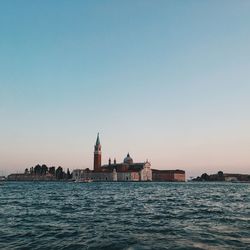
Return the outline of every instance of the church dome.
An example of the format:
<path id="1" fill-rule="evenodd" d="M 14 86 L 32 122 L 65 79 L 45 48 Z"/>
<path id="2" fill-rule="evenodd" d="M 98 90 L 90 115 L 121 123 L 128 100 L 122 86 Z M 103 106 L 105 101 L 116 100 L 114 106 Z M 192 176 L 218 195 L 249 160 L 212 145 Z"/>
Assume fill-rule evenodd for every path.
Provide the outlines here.
<path id="1" fill-rule="evenodd" d="M 129 152 L 126 157 L 124 159 L 124 163 L 129 164 L 133 164 L 133 159 L 130 157 Z"/>

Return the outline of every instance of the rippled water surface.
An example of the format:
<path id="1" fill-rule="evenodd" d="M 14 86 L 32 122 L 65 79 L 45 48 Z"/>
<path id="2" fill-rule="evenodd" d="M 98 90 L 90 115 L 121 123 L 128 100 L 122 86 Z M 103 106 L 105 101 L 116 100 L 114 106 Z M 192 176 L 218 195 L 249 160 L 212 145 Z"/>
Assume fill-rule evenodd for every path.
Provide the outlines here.
<path id="1" fill-rule="evenodd" d="M 250 249 L 250 184 L 212 183 L 81 183 L 8 182 L 0 186 L 0 249 L 147 249 Z"/>

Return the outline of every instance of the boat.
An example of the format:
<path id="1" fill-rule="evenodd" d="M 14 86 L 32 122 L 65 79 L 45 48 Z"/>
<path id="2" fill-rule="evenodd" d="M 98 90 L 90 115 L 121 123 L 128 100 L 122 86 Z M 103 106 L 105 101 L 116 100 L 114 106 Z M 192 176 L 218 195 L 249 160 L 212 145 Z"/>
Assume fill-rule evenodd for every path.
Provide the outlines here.
<path id="1" fill-rule="evenodd" d="M 4 183 L 6 180 L 7 179 L 3 176 L 0 176 L 0 185 Z"/>
<path id="2" fill-rule="evenodd" d="M 94 181 L 91 179 L 78 179 L 76 180 L 75 181 L 75 182 L 80 183 L 90 183 Z"/>
<path id="3" fill-rule="evenodd" d="M 91 179 L 86 179 L 82 182 L 89 183 L 93 182 L 93 180 Z"/>

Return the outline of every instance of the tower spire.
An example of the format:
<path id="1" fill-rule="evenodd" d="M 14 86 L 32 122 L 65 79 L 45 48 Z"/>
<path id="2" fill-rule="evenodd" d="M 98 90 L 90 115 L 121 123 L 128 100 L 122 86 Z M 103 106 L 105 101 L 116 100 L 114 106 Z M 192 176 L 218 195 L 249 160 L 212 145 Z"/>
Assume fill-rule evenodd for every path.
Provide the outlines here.
<path id="1" fill-rule="evenodd" d="M 99 133 L 98 131 L 96 142 L 96 146 L 100 145 Z"/>

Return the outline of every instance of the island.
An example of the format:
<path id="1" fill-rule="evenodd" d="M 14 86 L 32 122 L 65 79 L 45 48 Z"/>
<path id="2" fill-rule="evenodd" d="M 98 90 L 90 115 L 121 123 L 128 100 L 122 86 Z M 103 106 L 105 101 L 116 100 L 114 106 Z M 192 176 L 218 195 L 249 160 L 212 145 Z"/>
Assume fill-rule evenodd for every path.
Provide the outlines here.
<path id="1" fill-rule="evenodd" d="M 207 173 L 203 173 L 202 175 L 192 179 L 191 181 L 195 181 L 200 182 L 204 181 L 209 182 L 245 182 L 249 182 L 250 184 L 250 175 L 248 174 L 241 174 L 227 173 L 223 173 L 223 171 L 218 171 L 217 174 L 213 174 L 209 175 Z"/>

